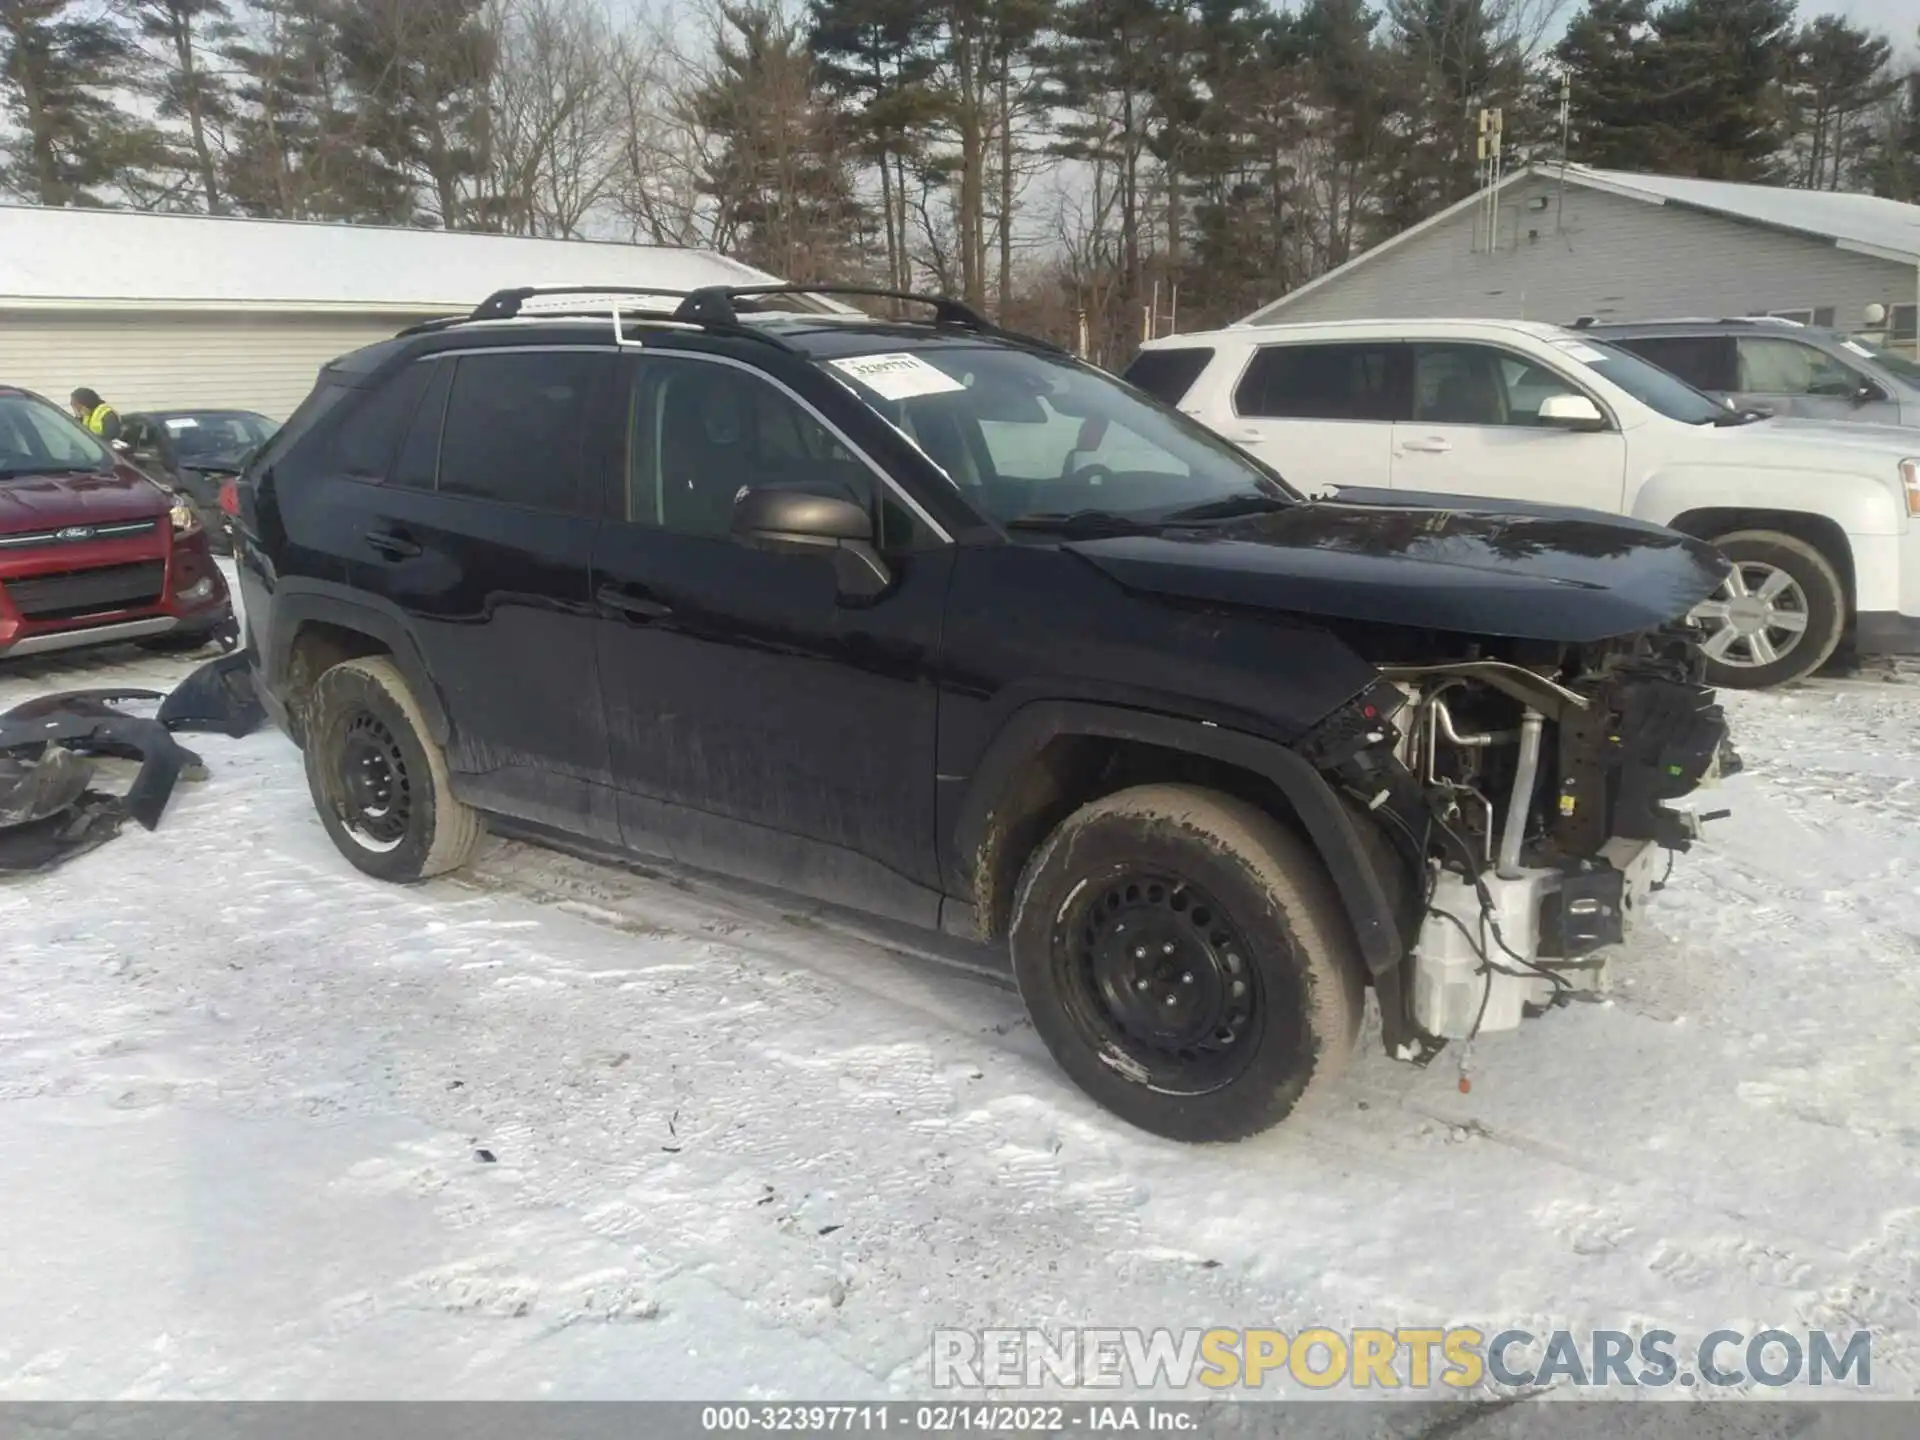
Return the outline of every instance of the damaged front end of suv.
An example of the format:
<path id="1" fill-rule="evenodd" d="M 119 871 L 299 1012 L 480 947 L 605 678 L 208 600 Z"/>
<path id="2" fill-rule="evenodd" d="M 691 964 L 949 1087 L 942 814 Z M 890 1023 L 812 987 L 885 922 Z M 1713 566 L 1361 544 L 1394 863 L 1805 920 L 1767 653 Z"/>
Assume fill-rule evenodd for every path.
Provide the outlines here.
<path id="1" fill-rule="evenodd" d="M 1498 580 L 1428 602 L 1445 629 L 1350 621 L 1333 625 L 1380 672 L 1380 681 L 1321 722 L 1295 746 L 1385 840 L 1408 954 L 1397 971 L 1375 976 L 1387 1048 L 1399 1059 L 1425 1062 L 1445 1043 L 1518 1026 L 1525 1017 L 1599 987 L 1610 948 L 1624 941 L 1643 901 L 1716 813 L 1697 810 L 1696 792 L 1739 767 L 1721 707 L 1703 680 L 1697 630 L 1685 612 L 1717 583 L 1725 565 L 1711 549 L 1669 532 L 1571 512 L 1400 510 L 1396 543 L 1358 505 L 1342 517 L 1335 507 L 1311 507 L 1374 554 L 1424 555 Z"/>
<path id="2" fill-rule="evenodd" d="M 1277 656 L 1290 657 L 1295 695 L 1339 683 L 1348 697 L 1312 719 L 1290 745 L 1342 800 L 1384 892 L 1396 939 L 1363 946 L 1390 1054 L 1422 1064 L 1449 1042 L 1517 1026 L 1525 1016 L 1600 986 L 1609 949 L 1623 941 L 1639 907 L 1704 821 L 1688 797 L 1736 765 L 1722 711 L 1702 679 L 1702 658 L 1688 613 L 1722 581 L 1726 564 L 1711 547 L 1664 528 L 1591 512 L 1448 496 L 1350 490 L 1333 499 L 1282 506 L 1205 530 L 1076 543 L 1072 547 L 1134 591 L 1228 615 L 1270 617 Z M 1301 633 L 1333 637 L 1340 646 L 1300 671 Z"/>

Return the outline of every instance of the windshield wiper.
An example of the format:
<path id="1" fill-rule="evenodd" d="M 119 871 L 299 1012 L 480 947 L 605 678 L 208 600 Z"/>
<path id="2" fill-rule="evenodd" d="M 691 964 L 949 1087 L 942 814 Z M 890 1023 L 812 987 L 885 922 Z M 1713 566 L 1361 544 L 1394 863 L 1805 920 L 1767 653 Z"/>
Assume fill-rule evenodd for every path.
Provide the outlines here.
<path id="1" fill-rule="evenodd" d="M 1160 528 L 1159 523 L 1132 518 L 1108 511 L 1096 509 L 1083 509 L 1071 512 L 1039 512 L 1022 515 L 1005 522 L 1007 529 L 1041 531 L 1086 536 L 1151 534 Z"/>
<path id="2" fill-rule="evenodd" d="M 1290 509 L 1296 503 L 1281 497 L 1257 492 L 1252 492 L 1225 497 L 1174 510 L 1160 517 L 1163 522 L 1172 523 L 1230 519 Z"/>
<path id="3" fill-rule="evenodd" d="M 0 467 L 0 480 L 70 474 L 83 475 L 109 475 L 111 471 L 76 465 L 45 465 L 18 467 Z"/>

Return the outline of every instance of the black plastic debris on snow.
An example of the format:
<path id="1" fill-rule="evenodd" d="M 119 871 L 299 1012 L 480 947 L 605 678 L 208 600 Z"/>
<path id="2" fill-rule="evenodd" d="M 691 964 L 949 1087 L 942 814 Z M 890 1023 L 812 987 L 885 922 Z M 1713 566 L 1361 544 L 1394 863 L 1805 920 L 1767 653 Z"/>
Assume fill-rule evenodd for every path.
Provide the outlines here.
<path id="1" fill-rule="evenodd" d="M 90 689 L 35 698 L 0 715 L 0 874 L 38 871 L 92 850 L 114 836 L 129 817 L 149 830 L 155 829 L 181 776 L 203 777 L 201 757 L 172 739 L 175 731 L 222 733 L 239 739 L 266 721 L 242 652 L 204 664 L 169 695 L 133 689 Z M 89 788 L 98 756 L 137 760 L 141 766 L 125 795 L 111 795 Z M 130 715 L 116 707 L 123 702 L 161 700 L 155 719 Z"/>
<path id="2" fill-rule="evenodd" d="M 238 651 L 200 666 L 166 697 L 154 718 L 172 732 L 220 733 L 234 739 L 245 737 L 266 723 L 267 715 L 255 689 L 248 652 Z"/>

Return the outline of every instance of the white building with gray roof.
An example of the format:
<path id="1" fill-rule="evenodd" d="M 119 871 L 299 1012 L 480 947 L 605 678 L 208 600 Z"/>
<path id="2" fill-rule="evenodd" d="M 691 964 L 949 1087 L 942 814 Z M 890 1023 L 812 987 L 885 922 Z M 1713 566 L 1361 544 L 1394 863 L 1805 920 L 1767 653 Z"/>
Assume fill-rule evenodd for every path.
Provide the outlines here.
<path id="1" fill-rule="evenodd" d="M 1401 316 L 1447 316 L 1539 319 L 1565 323 L 1587 314 L 1604 321 L 1769 314 L 1856 331 L 1885 330 L 1900 347 L 1914 344 L 1916 304 L 1920 299 L 1920 207 L 1869 195 L 1792 189 L 1549 165 L 1518 170 L 1503 181 L 1491 205 L 1484 190 L 1263 307 L 1242 323 L 1265 324 Z"/>

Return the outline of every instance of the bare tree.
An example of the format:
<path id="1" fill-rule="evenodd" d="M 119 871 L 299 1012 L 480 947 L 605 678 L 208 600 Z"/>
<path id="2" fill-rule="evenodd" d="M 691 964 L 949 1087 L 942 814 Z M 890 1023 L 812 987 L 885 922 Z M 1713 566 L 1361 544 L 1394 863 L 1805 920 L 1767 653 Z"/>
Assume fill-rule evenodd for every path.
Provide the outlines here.
<path id="1" fill-rule="evenodd" d="M 493 75 L 487 115 L 491 172 L 484 206 L 498 227 L 517 234 L 573 237 L 609 197 L 619 181 L 623 157 L 622 132 L 633 41 L 613 31 L 604 14 L 588 0 L 496 0 L 488 21 L 501 38 L 500 58 Z"/>

